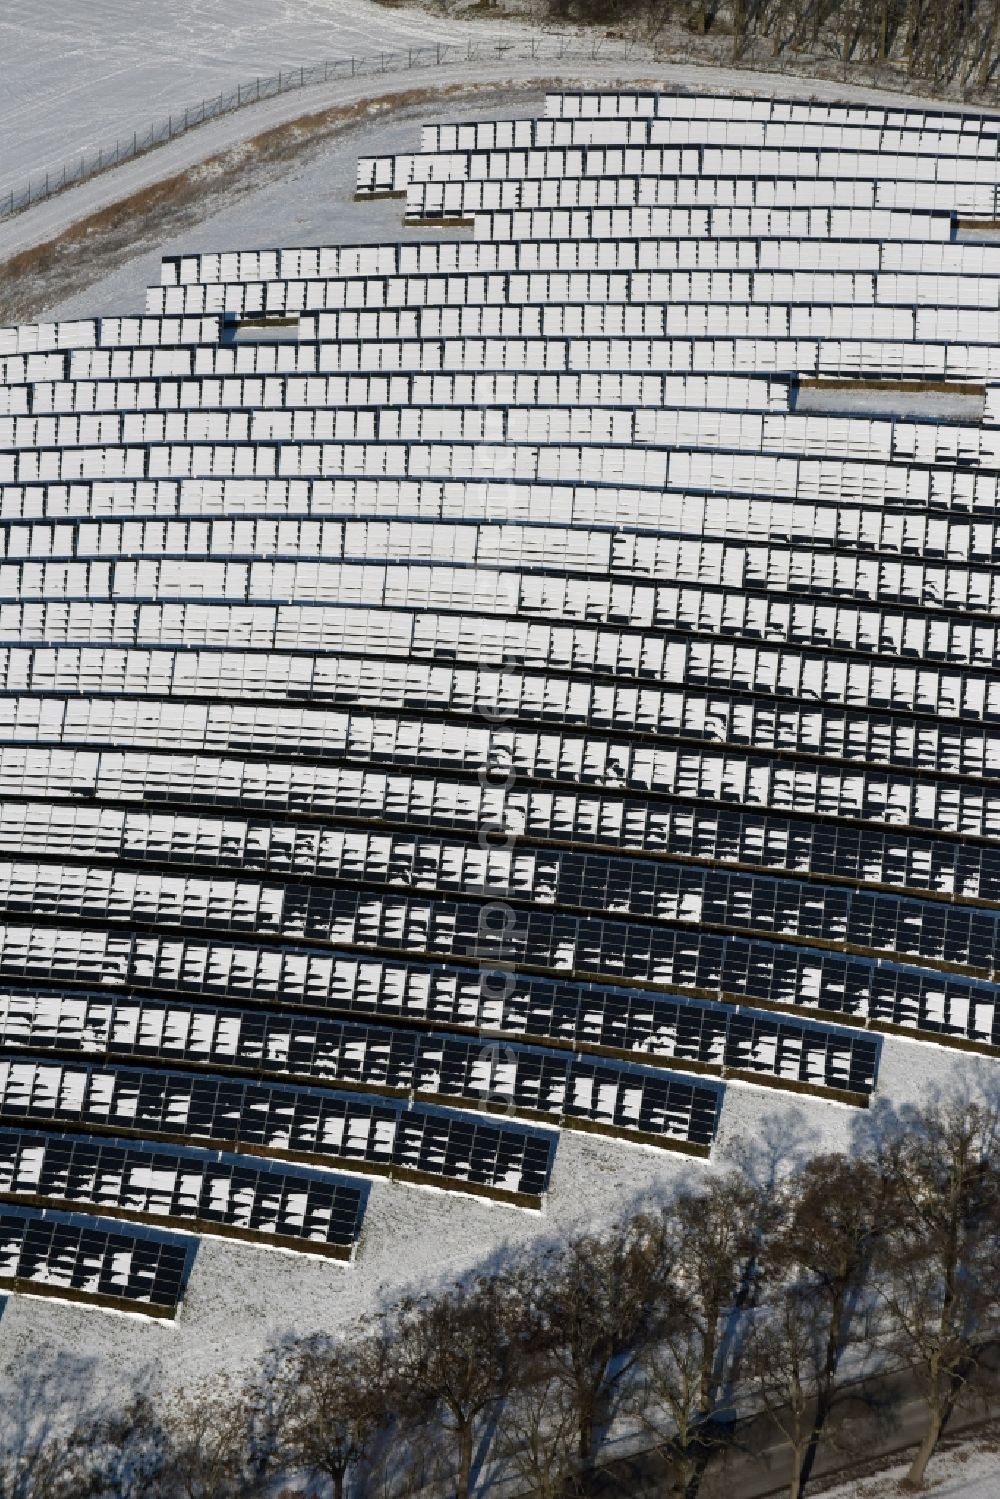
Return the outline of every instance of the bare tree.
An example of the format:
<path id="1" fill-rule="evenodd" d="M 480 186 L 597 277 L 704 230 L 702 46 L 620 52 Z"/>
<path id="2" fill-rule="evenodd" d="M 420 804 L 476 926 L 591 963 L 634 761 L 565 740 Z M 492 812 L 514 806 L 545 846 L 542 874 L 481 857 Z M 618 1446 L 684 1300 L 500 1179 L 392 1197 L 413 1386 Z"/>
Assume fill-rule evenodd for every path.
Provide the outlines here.
<path id="1" fill-rule="evenodd" d="M 547 1352 L 554 1372 L 568 1394 L 576 1414 L 578 1457 L 585 1464 L 594 1456 L 599 1421 L 607 1412 L 614 1395 L 632 1370 L 640 1351 L 652 1337 L 669 1266 L 661 1224 L 654 1219 L 639 1217 L 604 1238 L 583 1235 L 544 1257 L 531 1276 L 527 1298 L 530 1308 L 532 1336 Z"/>
<path id="2" fill-rule="evenodd" d="M 760 1309 L 751 1320 L 742 1372 L 748 1390 L 766 1412 L 789 1445 L 791 1455 L 788 1490 L 789 1499 L 799 1499 L 804 1489 L 803 1472 L 806 1454 L 816 1441 L 815 1411 L 826 1359 L 827 1331 L 825 1311 L 809 1287 L 790 1285 L 780 1290 L 771 1304 Z"/>
<path id="3" fill-rule="evenodd" d="M 641 1351 L 637 1377 L 627 1405 L 670 1469 L 673 1493 L 679 1497 L 697 1492 L 699 1477 L 710 1455 L 722 1442 L 714 1407 L 705 1408 L 705 1371 L 713 1356 L 706 1346 L 704 1320 L 684 1297 L 675 1297 L 668 1312 L 661 1309 L 655 1340 Z"/>
<path id="4" fill-rule="evenodd" d="M 169 1439 L 155 1402 L 141 1394 L 122 1409 L 103 1412 L 77 1431 L 75 1446 L 86 1453 L 87 1487 L 81 1486 L 78 1492 L 99 1499 L 159 1499 L 166 1495 L 165 1470 Z"/>
<path id="5" fill-rule="evenodd" d="M 886 1179 L 876 1163 L 863 1158 L 828 1155 L 816 1157 L 786 1181 L 782 1191 L 782 1220 L 770 1237 L 765 1256 L 772 1279 L 793 1284 L 784 1297 L 785 1313 L 796 1317 L 804 1335 L 806 1307 L 787 1300 L 788 1294 L 815 1302 L 808 1315 L 813 1327 L 822 1332 L 823 1355 L 815 1369 L 812 1429 L 803 1447 L 798 1493 L 803 1494 L 814 1464 L 819 1441 L 833 1407 L 839 1364 L 859 1308 L 860 1297 L 870 1275 L 873 1258 L 885 1217 L 888 1188 Z"/>
<path id="6" fill-rule="evenodd" d="M 93 1496 L 111 1493 L 101 1482 L 100 1466 L 89 1429 L 75 1428 L 61 1437 L 50 1437 L 15 1452 L 7 1451 L 0 1453 L 0 1499 L 88 1499 Z"/>
<path id="7" fill-rule="evenodd" d="M 505 1466 L 523 1483 L 534 1499 L 564 1499 L 576 1467 L 577 1421 L 575 1406 L 566 1387 L 555 1372 L 541 1364 L 536 1369 L 526 1370 L 524 1380 L 504 1401 L 501 1418 Z"/>
<path id="8" fill-rule="evenodd" d="M 885 1166 L 891 1190 L 891 1211 L 880 1255 L 880 1288 L 896 1346 L 915 1369 L 927 1410 L 927 1423 L 922 1441 L 904 1481 L 905 1488 L 922 1488 L 926 1469 L 960 1396 L 976 1380 L 988 1336 L 995 1331 L 1000 1291 L 1000 1195 L 998 1191 L 997 1119 L 994 1111 L 979 1103 L 952 1103 L 915 1111 L 906 1118 L 886 1154 Z"/>
<path id="9" fill-rule="evenodd" d="M 672 1271 L 669 1283 L 664 1283 L 644 1361 L 643 1421 L 648 1430 L 675 1431 L 669 1449 L 681 1491 L 694 1497 L 711 1454 L 729 1436 L 722 1409 L 734 1363 L 736 1322 L 754 1292 L 759 1272 L 761 1250 L 772 1216 L 764 1196 L 739 1171 L 733 1171 L 710 1181 L 701 1191 L 682 1193 L 664 1213 L 662 1260 Z"/>
<path id="10" fill-rule="evenodd" d="M 262 1492 L 265 1486 L 266 1455 L 260 1452 L 254 1439 L 252 1407 L 245 1392 L 223 1380 L 204 1383 L 166 1403 L 160 1417 L 164 1434 L 163 1460 L 155 1492 L 167 1495 L 171 1499 L 248 1499 Z"/>
<path id="11" fill-rule="evenodd" d="M 330 1344 L 325 1338 L 313 1337 L 292 1346 L 280 1361 L 278 1377 L 278 1460 L 282 1466 L 306 1475 L 309 1480 L 328 1480 L 336 1499 L 342 1499 L 347 1478 L 367 1462 L 375 1438 L 388 1421 L 384 1392 L 371 1363 L 357 1347 Z"/>
<path id="12" fill-rule="evenodd" d="M 747 1304 L 759 1274 L 761 1253 L 772 1219 L 771 1207 L 738 1170 L 711 1180 L 700 1192 L 681 1194 L 669 1214 L 676 1279 L 685 1294 L 689 1313 L 700 1325 L 704 1353 L 701 1376 L 701 1402 L 705 1414 L 715 1408 L 718 1392 L 728 1375 L 726 1334 L 733 1331 L 732 1316 Z"/>
<path id="13" fill-rule="evenodd" d="M 488 1414 L 509 1391 L 516 1376 L 516 1364 L 520 1348 L 520 1314 L 515 1277 L 493 1276 L 440 1294 L 402 1300 L 394 1309 L 385 1342 L 385 1358 L 390 1395 L 396 1414 L 422 1423 L 435 1422 L 453 1445 L 457 1499 L 468 1499 L 476 1438 Z"/>

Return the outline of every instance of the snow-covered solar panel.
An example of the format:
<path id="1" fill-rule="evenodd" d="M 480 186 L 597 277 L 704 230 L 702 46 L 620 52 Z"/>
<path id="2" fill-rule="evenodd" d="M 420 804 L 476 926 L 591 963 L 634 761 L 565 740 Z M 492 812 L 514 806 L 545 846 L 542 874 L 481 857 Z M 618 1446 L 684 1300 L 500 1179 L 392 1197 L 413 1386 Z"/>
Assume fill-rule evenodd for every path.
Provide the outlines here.
<path id="1" fill-rule="evenodd" d="M 143 1011 L 120 1004 L 112 1011 L 88 1010 L 87 1031 L 72 1030 L 72 1002 L 54 995 L 30 1013 L 17 1009 L 4 1033 L 9 1042 L 22 1033 L 34 1044 L 55 1024 L 60 1050 L 75 1049 L 151 1062 L 220 1068 L 244 1074 L 363 1089 L 401 1098 L 410 1096 L 451 1105 L 502 1109 L 554 1125 L 585 1120 L 589 1128 L 610 1130 L 656 1144 L 709 1147 L 714 1139 L 721 1091 L 713 1083 L 694 1087 L 691 1081 L 631 1065 L 605 1064 L 603 1093 L 588 1110 L 575 1100 L 589 1065 L 580 1057 L 505 1043 L 501 1049 L 458 1035 L 420 1032 L 303 1016 L 293 1019 L 270 1012 L 245 1015 L 175 1006 L 168 1012 L 152 1003 Z M 644 1101 L 631 1119 L 627 1099 Z M 105 1026 L 103 1048 L 95 1027 Z"/>
<path id="2" fill-rule="evenodd" d="M 656 937 L 644 923 L 703 924 L 841 944 L 866 951 L 893 951 L 993 978 L 1000 945 L 1000 915 L 992 911 L 882 892 L 849 891 L 838 885 L 804 884 L 761 874 L 586 854 L 536 854 L 525 848 L 505 869 L 460 846 L 405 849 L 402 858 L 368 845 L 325 862 L 323 883 L 304 884 L 68 864 L 0 861 L 0 917 L 12 921 L 43 912 L 58 920 L 117 923 L 135 920 L 187 930 L 240 932 L 293 942 L 324 943 L 361 950 L 405 947 L 415 955 L 469 958 L 479 945 L 490 959 L 496 946 L 482 934 L 481 905 L 448 896 L 471 895 L 489 900 L 494 889 L 505 889 L 514 913 L 503 943 L 512 956 L 535 967 L 577 969 L 660 981 Z M 608 913 L 615 921 L 548 915 L 552 907 Z M 352 888 L 363 885 L 405 884 L 411 895 Z"/>
<path id="3" fill-rule="evenodd" d="M 194 1152 L 62 1135 L 32 1134 L 0 1129 L 0 1199 L 10 1202 L 29 1200 L 32 1204 L 134 1219 L 163 1219 L 177 1227 L 244 1238 L 281 1247 L 348 1257 L 360 1231 L 365 1196 L 361 1187 L 346 1181 L 244 1157 L 207 1156 Z"/>
<path id="4" fill-rule="evenodd" d="M 541 1047 L 547 1042 L 652 1066 L 692 1063 L 723 1075 L 733 1068 L 761 1083 L 802 1084 L 856 1096 L 868 1096 L 875 1086 L 878 1040 L 857 1031 L 654 993 L 604 989 L 534 976 L 522 980 L 488 1016 L 509 1067 L 518 1056 L 508 1043 L 520 1039 Z M 423 1039 L 422 1033 L 270 1010 L 245 1011 L 154 1000 L 117 999 L 92 992 L 27 989 L 0 991 L 0 1042 L 11 1050 L 84 1054 L 145 1061 L 153 1057 L 220 1068 L 246 1067 L 278 1076 L 327 1079 L 341 1074 L 346 1058 L 355 1069 L 352 1082 L 365 1081 L 359 1064 L 379 1037 L 381 1084 L 409 1088 Z M 450 1024 L 478 1031 L 480 1014 L 462 1005 L 449 1016 Z M 492 1067 L 491 1087 L 499 1051 L 495 1046 L 479 1059 Z M 440 1044 L 432 1033 L 425 1042 L 430 1049 Z M 350 1047 L 355 1036 L 366 1051 Z"/>
<path id="5" fill-rule="evenodd" d="M 183 1294 L 194 1253 L 195 1241 L 141 1227 L 5 1206 L 0 1207 L 0 1288 L 36 1296 L 64 1298 L 91 1305 L 168 1318 L 174 1317 Z"/>
<path id="6" fill-rule="evenodd" d="M 489 978 L 468 961 L 479 952 L 470 908 L 464 937 L 426 956 L 382 958 L 359 951 L 342 954 L 288 944 L 266 950 L 248 943 L 148 937 L 94 927 L 6 925 L 0 931 L 0 978 L 14 984 L 41 980 L 61 985 L 130 987 L 157 994 L 205 994 L 225 1003 L 305 1006 L 450 1023 L 450 1016 L 470 1014 L 486 1027 L 498 1005 L 489 995 Z M 623 923 L 571 918 L 573 946 L 563 945 L 563 923 L 544 912 L 525 920 L 518 949 L 560 977 L 560 955 L 580 957 L 579 977 L 613 985 L 636 983 L 719 997 L 731 1003 L 769 1005 L 950 1035 L 993 1045 L 1000 1039 L 995 986 L 990 979 L 954 976 L 945 966 L 890 964 L 872 952 L 858 954 L 678 925 L 655 925 L 640 933 L 637 947 L 627 945 L 634 932 Z"/>
<path id="7" fill-rule="evenodd" d="M 707 1154 L 716 1135 L 727 1077 L 860 1103 L 877 1091 L 881 1032 L 997 1050 L 1000 895 L 1000 401 L 1000 247 L 977 232 L 996 218 L 1000 119 L 948 111 L 643 92 L 551 94 L 543 118 L 431 125 L 406 153 L 359 162 L 358 194 L 400 195 L 399 214 L 441 230 L 411 243 L 212 251 L 168 257 L 142 314 L 0 330 L 0 1013 L 12 1195 L 48 1160 L 53 1183 L 87 1183 L 107 1156 L 106 1212 L 122 1211 L 147 1152 L 196 1163 L 221 1203 L 235 1150 L 541 1202 L 561 1126 Z M 297 1168 L 257 1162 L 261 1239 L 320 1242 L 297 1188 L 294 1231 L 281 1230 L 278 1188 Z M 504 943 L 484 935 L 482 914 L 500 899 L 511 916 Z M 508 965 L 502 993 L 483 970 Z"/>
<path id="8" fill-rule="evenodd" d="M 127 1135 L 184 1143 L 197 1141 L 319 1165 L 334 1165 L 395 1178 L 398 1174 L 444 1187 L 455 1185 L 507 1201 L 537 1207 L 548 1184 L 554 1143 L 551 1133 L 385 1098 L 150 1069 L 67 1066 L 11 1057 L 0 1062 L 0 1120 Z"/>

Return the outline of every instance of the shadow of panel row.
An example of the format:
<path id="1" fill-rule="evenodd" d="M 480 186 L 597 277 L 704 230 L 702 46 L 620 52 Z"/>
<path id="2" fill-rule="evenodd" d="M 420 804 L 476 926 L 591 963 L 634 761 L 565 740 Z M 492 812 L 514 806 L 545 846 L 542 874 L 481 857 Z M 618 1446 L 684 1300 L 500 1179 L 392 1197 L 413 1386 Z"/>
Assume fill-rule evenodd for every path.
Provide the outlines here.
<path id="1" fill-rule="evenodd" d="M 551 1132 L 396 1101 L 223 1078 L 121 1068 L 69 1067 L 8 1058 L 0 1062 L 0 1119 L 168 1141 L 183 1144 L 205 1140 L 240 1151 L 368 1172 L 400 1180 L 476 1192 L 522 1206 L 538 1207 L 548 1185 L 557 1137 Z"/>
<path id="2" fill-rule="evenodd" d="M 367 1187 L 303 1170 L 284 1169 L 259 1160 L 209 1155 L 200 1152 L 0 1129 L 0 1199 L 28 1201 L 34 1206 L 60 1206 L 114 1217 L 163 1219 L 173 1226 L 345 1259 L 349 1258 L 361 1228 Z"/>
<path id="3" fill-rule="evenodd" d="M 185 1291 L 196 1248 L 196 1241 L 136 1226 L 82 1219 L 56 1212 L 23 1210 L 6 1205 L 0 1207 L 0 1288 L 31 1295 L 76 1300 L 86 1304 L 172 1319 Z"/>
<path id="4" fill-rule="evenodd" d="M 441 1022 L 475 1029 L 484 1047 L 492 1040 L 533 1042 L 615 1056 L 647 1066 L 674 1063 L 685 1069 L 738 1070 L 757 1082 L 825 1090 L 863 1100 L 875 1089 L 880 1039 L 854 1029 L 807 1022 L 795 1016 L 758 1012 L 641 990 L 619 990 L 513 975 L 505 993 L 490 997 L 491 1008 L 470 1014 L 462 1007 L 423 1017 L 423 1023 Z M 408 1058 L 425 1045 L 419 1033 L 304 1014 L 249 1011 L 54 989 L 0 989 L 0 1045 L 14 1051 L 78 1053 L 139 1061 L 156 1058 L 168 1064 L 196 1064 L 323 1080 L 362 1081 L 367 1065 L 388 1083 L 392 1047 L 402 1045 Z M 399 1005 L 386 1006 L 386 1019 L 399 1018 Z"/>

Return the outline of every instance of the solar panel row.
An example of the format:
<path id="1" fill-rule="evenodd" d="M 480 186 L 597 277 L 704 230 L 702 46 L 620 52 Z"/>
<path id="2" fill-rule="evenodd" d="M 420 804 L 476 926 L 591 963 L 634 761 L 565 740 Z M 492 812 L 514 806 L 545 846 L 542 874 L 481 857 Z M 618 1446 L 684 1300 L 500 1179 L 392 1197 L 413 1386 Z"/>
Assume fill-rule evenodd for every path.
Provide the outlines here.
<path id="1" fill-rule="evenodd" d="M 8 1057 L 0 1062 L 0 1120 L 50 1125 L 184 1143 L 197 1140 L 239 1150 L 326 1165 L 333 1163 L 363 1171 L 443 1186 L 456 1185 L 527 1206 L 538 1206 L 548 1183 L 555 1140 L 551 1133 L 369 1096 L 292 1087 L 211 1076 L 193 1076 L 161 1069 L 136 1070 L 118 1066 L 69 1066 Z M 718 1089 L 701 1086 L 696 1127 L 714 1126 Z"/>
<path id="2" fill-rule="evenodd" d="M 229 342 L 194 349 L 166 347 L 96 351 L 75 364 L 81 379 L 186 378 L 193 373 L 219 378 L 239 373 L 260 376 L 319 373 L 428 375 L 439 374 L 588 373 L 720 374 L 812 378 L 923 379 L 1000 383 L 1000 365 L 990 344 L 867 339 L 751 337 L 724 337 L 725 309 L 705 306 L 689 329 L 689 337 L 545 340 L 500 337 L 374 343 L 364 341 L 333 345 L 316 343 L 315 313 L 302 314 L 297 325 L 301 341 Z M 33 369 L 45 381 L 66 379 L 66 365 L 19 359 L 0 360 L 0 374 L 10 385 L 23 384 Z M 718 319 L 718 327 L 709 328 L 709 315 Z"/>
<path id="3" fill-rule="evenodd" d="M 0 1200 L 47 1206 L 72 1204 L 75 1210 L 141 1220 L 147 1216 L 204 1232 L 228 1234 L 279 1246 L 348 1257 L 359 1232 L 364 1202 L 363 1190 L 353 1184 L 245 1158 L 208 1157 L 192 1152 L 0 1129 Z"/>
<path id="4" fill-rule="evenodd" d="M 537 967 L 598 972 L 623 971 L 653 979 L 659 978 L 656 940 L 644 924 L 667 922 L 756 931 L 870 951 L 889 950 L 992 978 L 1000 949 L 1000 912 L 883 892 L 683 864 L 643 863 L 596 854 L 551 856 L 531 866 L 526 851 L 507 875 L 500 868 L 489 882 L 473 867 L 420 871 L 411 860 L 390 879 L 376 868 L 327 871 L 335 886 L 203 877 L 79 863 L 0 861 L 0 912 L 8 921 L 28 917 L 258 935 L 262 938 L 385 951 L 402 947 L 412 954 L 502 960 L 504 954 Z M 514 912 L 499 940 L 484 930 L 490 905 L 448 899 L 449 893 L 510 901 Z M 355 883 L 400 884 L 429 898 L 349 888 Z M 598 923 L 573 911 L 611 913 L 629 920 Z M 623 948 L 629 958 L 609 961 L 608 954 Z"/>
<path id="5" fill-rule="evenodd" d="M 870 182 L 877 191 L 889 183 L 941 184 L 950 186 L 949 210 L 955 201 L 957 184 L 994 185 L 996 180 L 995 138 L 979 141 L 980 153 L 940 155 L 926 135 L 918 132 L 901 136 L 898 150 L 859 150 L 849 144 L 797 145 L 790 143 L 745 144 L 742 122 L 735 122 L 720 143 L 695 137 L 699 132 L 681 128 L 687 143 L 662 140 L 673 132 L 659 130 L 660 142 L 651 143 L 652 131 L 633 128 L 627 149 L 594 139 L 601 133 L 588 126 L 570 127 L 571 141 L 555 146 L 538 141 L 512 149 L 481 144 L 456 151 L 439 143 L 424 152 L 360 158 L 357 181 L 358 194 L 404 192 L 410 187 L 462 183 L 523 188 L 533 183 L 560 184 L 594 180 L 601 185 L 626 180 L 647 180 L 659 186 L 700 176 L 717 181 L 732 177 L 743 179 L 752 193 L 762 180 L 789 179 L 805 182 L 821 179 L 854 179 Z"/>
<path id="6" fill-rule="evenodd" d="M 146 312 L 153 316 L 223 315 L 227 322 L 317 312 L 340 312 L 349 331 L 348 313 L 359 320 L 379 312 L 405 309 L 408 328 L 428 324 L 419 314 L 437 310 L 439 315 L 471 309 L 499 310 L 505 307 L 589 308 L 605 320 L 629 310 L 637 323 L 647 306 L 666 307 L 681 303 L 791 305 L 918 307 L 928 312 L 950 307 L 996 309 L 996 264 L 990 274 L 979 274 L 958 263 L 951 275 L 930 267 L 906 273 L 880 263 L 853 269 L 841 264 L 848 256 L 830 252 L 815 268 L 773 269 L 760 265 L 759 241 L 732 241 L 728 258 L 736 262 L 734 268 L 721 267 L 701 250 L 693 267 L 600 271 L 582 270 L 493 271 L 300 281 L 204 283 L 150 289 Z M 676 241 L 673 256 L 682 263 L 682 241 Z M 670 253 L 667 243 L 661 244 L 661 260 Z M 71 370 L 85 362 L 72 358 Z"/>
<path id="7" fill-rule="evenodd" d="M 469 979 L 449 1014 L 440 1002 L 423 1013 L 394 1013 L 386 996 L 385 1017 L 428 1026 L 443 1021 L 477 1033 L 480 1096 L 512 1097 L 508 1076 L 521 1053 L 508 1043 L 519 1040 L 622 1057 L 634 1063 L 739 1072 L 761 1082 L 775 1081 L 863 1097 L 874 1089 L 879 1039 L 855 1030 L 811 1024 L 795 1017 L 740 1010 L 681 997 L 520 976 L 500 998 L 482 992 L 477 1010 Z M 420 1080 L 439 1087 L 444 1045 L 470 1047 L 462 1038 L 332 1019 L 312 1014 L 221 1009 L 203 1004 L 124 999 L 83 991 L 19 988 L 0 992 L 0 1043 L 11 1050 L 91 1055 L 192 1065 L 360 1084 L 368 1074 L 403 1089 L 412 1087 L 425 1056 L 431 1071 Z M 556 1065 L 561 1053 L 546 1059 Z"/>
<path id="8" fill-rule="evenodd" d="M 688 786 L 686 791 L 705 796 L 704 806 L 511 790 L 503 801 L 477 785 L 416 778 L 348 777 L 327 796 L 280 797 L 277 778 L 265 802 L 274 808 L 321 811 L 407 830 L 372 834 L 285 821 L 274 823 L 192 814 L 59 805 L 58 798 L 73 795 L 71 784 L 45 779 L 39 765 L 32 785 L 52 800 L 23 803 L 10 798 L 0 808 L 0 850 L 17 854 L 78 855 L 257 870 L 345 868 L 360 879 L 363 860 L 376 859 L 380 881 L 409 882 L 419 870 L 437 870 L 437 844 L 418 836 L 421 828 L 500 831 L 505 810 L 523 835 L 545 845 L 562 841 L 633 849 L 719 864 L 742 863 L 882 885 L 994 899 L 1000 884 L 998 853 L 992 847 L 961 840 L 717 808 L 710 798 L 710 784 Z M 484 884 L 508 888 L 521 855 L 460 845 Z M 217 781 L 212 801 L 217 810 L 226 804 L 226 788 Z M 0 776 L 7 764 L 18 774 L 14 757 L 0 750 Z M 153 805 L 159 800 L 153 776 L 145 798 Z M 880 821 L 892 820 L 883 798 L 879 803 Z M 178 784 L 171 799 L 176 807 L 185 799 Z M 230 788 L 234 808 L 242 804 Z"/>
<path id="9" fill-rule="evenodd" d="M 62 1214 L 32 1212 L 4 1206 L 0 1211 L 0 1288 L 40 1296 L 54 1296 L 149 1315 L 173 1317 L 182 1298 L 193 1255 L 194 1242 L 142 1228 L 76 1219 Z"/>
<path id="10" fill-rule="evenodd" d="M 339 409 L 296 405 L 295 396 L 305 399 L 311 381 L 300 381 L 298 391 L 282 389 L 292 381 L 279 382 L 273 396 L 292 397 L 287 409 L 210 409 L 200 407 L 198 396 L 221 397 L 220 382 L 193 382 L 191 410 L 0 417 L 0 442 L 24 452 L 35 449 L 111 447 L 139 442 L 154 444 L 225 442 L 273 443 L 349 441 L 382 442 L 458 441 L 561 444 L 571 442 L 684 446 L 782 454 L 790 458 L 820 455 L 825 459 L 853 458 L 887 463 L 911 461 L 928 467 L 960 460 L 987 471 L 996 471 L 1000 458 L 997 429 L 949 424 L 918 424 L 813 415 L 757 415 L 704 411 L 621 410 L 593 405 L 581 410 L 503 404 L 462 409 L 421 405 L 410 392 L 405 410 L 373 407 Z M 144 397 L 150 405 L 163 396 L 162 383 Z M 243 396 L 241 380 L 229 394 Z"/>
<path id="11" fill-rule="evenodd" d="M 124 989 L 165 996 L 193 994 L 228 1003 L 300 1006 L 351 1013 L 401 1014 L 450 1026 L 457 1006 L 471 1025 L 490 1026 L 492 1013 L 501 1009 L 491 977 L 496 967 L 471 939 L 468 946 L 481 965 L 404 954 L 393 959 L 290 946 L 268 948 L 246 944 L 152 937 L 92 928 L 5 925 L 0 931 L 0 976 L 7 981 Z M 579 957 L 605 967 L 570 975 L 581 984 L 643 984 L 736 1003 L 776 1007 L 995 1045 L 1000 1042 L 994 984 L 936 969 L 895 964 L 869 956 L 678 927 L 643 930 L 639 951 L 626 948 L 631 932 L 621 923 L 567 921 L 588 940 Z M 553 978 L 564 976 L 552 959 L 562 956 L 554 944 L 564 935 L 558 919 L 543 913 L 534 924 L 535 945 L 527 951 L 551 964 Z M 602 925 L 610 927 L 608 947 L 601 949 Z"/>
<path id="12" fill-rule="evenodd" d="M 702 270 L 925 272 L 952 278 L 957 291 L 961 277 L 996 276 L 1000 267 L 1000 247 L 988 240 L 953 239 L 950 235 L 932 240 L 894 239 L 883 232 L 865 237 L 856 231 L 847 237 L 792 239 L 770 234 L 662 237 L 609 241 L 553 240 L 427 240 L 383 246 L 366 244 L 318 250 L 255 251 L 239 255 L 211 254 L 166 258 L 161 262 L 160 288 L 184 287 L 194 315 L 222 312 L 227 288 L 259 287 L 260 311 L 266 311 L 268 297 L 282 298 L 290 285 L 308 286 L 312 296 L 342 280 L 354 284 L 354 296 L 361 297 L 360 283 L 367 283 L 377 297 L 386 277 L 434 278 L 434 301 L 447 300 L 447 281 L 454 276 L 522 275 L 541 272 L 568 274 Z M 117 355 L 83 350 L 66 354 L 62 365 L 77 370 L 93 361 L 112 361 Z M 164 316 L 161 290 L 152 287 L 147 293 L 149 315 Z M 608 299 L 618 299 L 617 280 L 609 282 Z M 418 304 L 427 301 L 422 284 L 414 287 Z M 187 356 L 197 364 L 205 359 L 204 349 Z M 203 287 L 204 305 L 198 303 L 198 286 Z"/>

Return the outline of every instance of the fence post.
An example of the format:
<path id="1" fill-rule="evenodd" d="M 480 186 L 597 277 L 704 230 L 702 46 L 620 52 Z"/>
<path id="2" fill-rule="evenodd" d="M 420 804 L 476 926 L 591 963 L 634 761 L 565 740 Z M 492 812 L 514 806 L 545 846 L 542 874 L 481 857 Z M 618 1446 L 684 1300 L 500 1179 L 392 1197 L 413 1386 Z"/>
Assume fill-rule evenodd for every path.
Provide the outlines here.
<path id="1" fill-rule="evenodd" d="M 260 97 L 260 78 L 258 75 L 256 82 L 256 98 L 259 103 Z M 280 91 L 280 72 L 279 74 L 279 93 Z"/>

